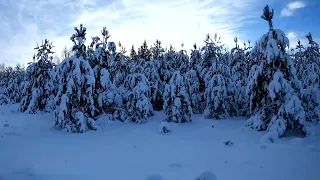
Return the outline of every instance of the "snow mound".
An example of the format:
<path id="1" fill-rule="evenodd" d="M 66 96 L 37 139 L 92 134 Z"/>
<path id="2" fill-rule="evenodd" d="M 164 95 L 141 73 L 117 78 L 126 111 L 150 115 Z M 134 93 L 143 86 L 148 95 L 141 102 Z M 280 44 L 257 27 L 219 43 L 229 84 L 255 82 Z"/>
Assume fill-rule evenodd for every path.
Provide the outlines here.
<path id="1" fill-rule="evenodd" d="M 166 179 L 162 176 L 158 174 L 152 174 L 154 175 L 149 175 L 149 176 L 144 179 L 146 180 L 164 180 Z"/>
<path id="2" fill-rule="evenodd" d="M 171 132 L 171 128 L 169 123 L 165 121 L 161 122 L 161 123 L 159 127 L 159 131 L 161 134 L 165 134 L 166 133 Z"/>
<path id="3" fill-rule="evenodd" d="M 205 171 L 203 172 L 199 175 L 199 176 L 194 179 L 197 180 L 218 180 L 216 176 L 215 177 L 215 173 L 214 175 L 211 171 Z"/>

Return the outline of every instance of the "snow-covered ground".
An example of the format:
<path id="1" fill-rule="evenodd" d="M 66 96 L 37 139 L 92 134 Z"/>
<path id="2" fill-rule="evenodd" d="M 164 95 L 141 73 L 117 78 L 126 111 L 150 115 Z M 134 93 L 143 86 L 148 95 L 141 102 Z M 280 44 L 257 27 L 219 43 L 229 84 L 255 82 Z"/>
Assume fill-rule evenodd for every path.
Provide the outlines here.
<path id="1" fill-rule="evenodd" d="M 315 134 L 305 139 L 295 136 L 284 137 L 274 144 L 263 144 L 260 140 L 263 133 L 244 128 L 245 119 L 214 120 L 207 120 L 194 114 L 192 123 L 178 124 L 170 124 L 171 133 L 163 134 L 159 133 L 159 126 L 164 117 L 163 112 L 158 112 L 144 124 L 120 123 L 108 123 L 106 118 L 99 119 L 99 130 L 79 134 L 69 133 L 58 130 L 54 127 L 54 116 L 50 114 L 23 114 L 17 111 L 17 105 L 11 106 L 0 106 L 0 180 L 85 180 L 141 180 L 148 179 L 158 180 L 162 178 L 168 180 L 193 180 L 202 173 L 206 175 L 212 173 L 220 180 L 320 180 L 320 126 L 313 127 Z M 233 142 L 226 145 L 227 141 Z"/>

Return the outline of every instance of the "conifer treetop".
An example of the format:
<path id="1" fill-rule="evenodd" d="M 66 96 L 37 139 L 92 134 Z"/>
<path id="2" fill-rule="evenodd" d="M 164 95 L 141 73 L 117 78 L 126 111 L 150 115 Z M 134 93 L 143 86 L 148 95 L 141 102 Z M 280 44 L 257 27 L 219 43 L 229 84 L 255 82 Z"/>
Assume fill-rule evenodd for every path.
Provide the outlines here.
<path id="1" fill-rule="evenodd" d="M 313 40 L 312 35 L 310 32 L 305 36 L 308 40 L 310 45 L 314 46 L 318 46 L 318 44 Z"/>
<path id="2" fill-rule="evenodd" d="M 82 56 L 85 57 L 86 46 L 84 45 L 86 40 L 86 28 L 82 25 L 84 24 L 80 24 L 80 28 L 79 30 L 76 26 L 74 29 L 76 32 L 70 38 L 71 41 L 74 42 L 74 46 L 73 46 L 72 50 L 76 52 L 76 56 L 78 57 Z"/>
<path id="3" fill-rule="evenodd" d="M 102 31 L 101 31 L 103 38 L 103 40 L 106 44 L 109 37 L 110 39 L 109 31 L 105 28 L 107 27 L 103 27 Z"/>
<path id="4" fill-rule="evenodd" d="M 270 12 L 270 9 L 268 5 L 267 4 L 263 10 L 263 15 L 261 15 L 261 18 L 267 21 L 268 21 L 269 25 L 269 29 L 270 31 L 273 30 L 273 23 L 272 21 L 274 13 L 274 9 L 273 8 Z"/>
<path id="5" fill-rule="evenodd" d="M 47 39 L 46 38 L 43 42 L 42 40 L 42 45 L 39 46 L 37 43 L 37 47 L 33 48 L 36 50 L 37 50 L 37 54 L 35 54 L 33 58 L 35 62 L 35 59 L 39 59 L 38 60 L 42 59 L 46 61 L 51 61 L 52 59 L 52 57 L 49 57 L 51 53 L 52 54 L 56 53 L 52 51 L 53 46 L 54 47 L 51 42 Z"/>
<path id="6" fill-rule="evenodd" d="M 84 43 L 86 39 L 85 37 L 86 33 L 86 28 L 82 26 L 84 25 L 82 24 L 80 24 L 80 29 L 79 29 L 76 27 L 73 29 L 77 32 L 71 36 L 70 40 L 74 42 L 75 45 L 78 45 L 84 44 Z M 78 44 L 77 43 L 78 41 Z"/>

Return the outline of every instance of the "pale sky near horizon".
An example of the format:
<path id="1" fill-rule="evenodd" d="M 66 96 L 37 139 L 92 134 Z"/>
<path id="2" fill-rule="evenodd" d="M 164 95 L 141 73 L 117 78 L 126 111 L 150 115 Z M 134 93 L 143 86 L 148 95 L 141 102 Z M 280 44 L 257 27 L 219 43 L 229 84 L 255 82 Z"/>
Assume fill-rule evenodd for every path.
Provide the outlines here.
<path id="1" fill-rule="evenodd" d="M 25 65 L 32 60 L 32 56 L 35 52 L 33 48 L 45 38 L 53 41 L 54 50 L 59 57 L 64 46 L 72 47 L 70 37 L 74 32 L 74 27 L 82 23 L 87 29 L 87 44 L 91 42 L 91 36 L 101 36 L 100 32 L 105 25 L 110 32 L 110 40 L 118 43 L 120 40 L 129 52 L 132 44 L 137 48 L 146 40 L 149 46 L 159 39 L 164 47 L 173 44 L 177 50 L 181 49 L 180 44 L 185 43 L 184 49 L 190 50 L 195 42 L 202 47 L 205 35 L 217 33 L 222 36 L 222 43 L 232 47 L 234 44 L 233 40 L 236 35 L 241 41 L 250 39 L 253 43 L 268 30 L 268 24 L 260 18 L 264 5 L 268 4 L 275 9 L 274 27 L 282 29 L 287 35 L 291 41 L 291 46 L 295 46 L 297 40 L 302 38 L 302 42 L 306 42 L 304 35 L 310 31 L 313 35 L 315 40 L 320 43 L 320 21 L 318 17 L 320 10 L 320 2 L 316 0 L 303 0 L 299 1 L 285 0 L 178 0 L 174 1 L 168 0 L 14 0 L 0 0 L 0 51 L 0 63 L 13 66 L 18 63 Z"/>

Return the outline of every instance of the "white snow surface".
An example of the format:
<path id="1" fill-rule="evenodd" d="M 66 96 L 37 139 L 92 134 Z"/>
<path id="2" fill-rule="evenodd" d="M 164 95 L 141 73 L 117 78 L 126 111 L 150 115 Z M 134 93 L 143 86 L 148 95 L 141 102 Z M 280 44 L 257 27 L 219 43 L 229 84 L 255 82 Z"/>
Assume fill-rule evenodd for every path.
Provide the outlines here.
<path id="1" fill-rule="evenodd" d="M 54 128 L 54 115 L 42 113 L 32 114 L 22 113 L 18 111 L 19 104 L 0 106 L 0 180 L 85 180 L 89 179 L 96 180 L 124 180 L 128 179 L 135 180 L 153 179 L 170 180 L 193 180 L 199 178 L 209 179 L 208 174 L 218 180 L 299 180 L 303 179 L 310 180 L 318 180 L 320 176 L 319 170 L 320 162 L 320 126 L 313 126 L 314 134 L 305 138 L 290 135 L 285 133 L 284 137 L 271 144 L 265 144 L 259 140 L 265 133 L 252 130 L 244 127 L 245 118 L 239 118 L 220 120 L 206 120 L 200 115 L 193 115 L 192 122 L 180 124 L 170 123 L 174 131 L 166 134 L 161 134 L 157 132 L 160 124 L 165 117 L 163 112 L 156 112 L 145 124 L 125 123 L 113 121 L 106 117 L 102 117 L 96 121 L 99 130 L 82 133 L 68 133 Z M 225 141 L 232 141 L 234 146 L 225 146 Z"/>

